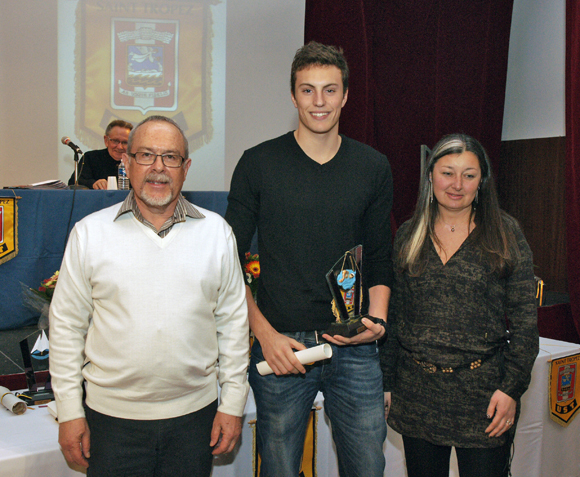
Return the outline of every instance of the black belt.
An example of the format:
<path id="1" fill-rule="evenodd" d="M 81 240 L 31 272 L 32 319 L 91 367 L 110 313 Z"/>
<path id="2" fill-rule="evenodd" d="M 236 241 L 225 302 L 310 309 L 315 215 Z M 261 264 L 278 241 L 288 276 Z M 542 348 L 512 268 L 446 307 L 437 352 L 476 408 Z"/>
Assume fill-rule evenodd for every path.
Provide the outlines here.
<path id="1" fill-rule="evenodd" d="M 428 362 L 416 359 L 410 351 L 404 348 L 401 349 L 408 354 L 407 355 L 426 372 L 432 374 L 437 372 L 446 373 L 452 373 L 458 370 L 463 369 L 468 369 L 473 370 L 479 368 L 486 361 L 496 354 L 485 355 L 482 357 L 473 361 L 459 364 L 459 365 L 452 367 L 445 367 Z"/>
<path id="2" fill-rule="evenodd" d="M 472 370 L 479 368 L 482 364 L 485 359 L 478 359 L 469 363 L 463 364 L 455 367 L 438 367 L 434 364 L 427 362 L 418 360 L 413 357 L 413 361 L 419 365 L 423 370 L 429 373 L 435 373 L 439 371 L 443 373 L 452 373 L 457 370 L 464 368 L 468 368 Z"/>

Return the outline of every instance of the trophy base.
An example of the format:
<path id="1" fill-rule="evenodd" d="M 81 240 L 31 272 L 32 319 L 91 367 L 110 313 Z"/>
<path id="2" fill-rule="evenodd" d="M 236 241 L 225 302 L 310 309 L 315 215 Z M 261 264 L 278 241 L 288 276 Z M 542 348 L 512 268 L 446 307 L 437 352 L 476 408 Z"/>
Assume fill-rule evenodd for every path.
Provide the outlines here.
<path id="1" fill-rule="evenodd" d="M 325 333 L 331 336 L 338 335 L 343 336 L 348 338 L 353 337 L 367 330 L 366 326 L 361 322 L 362 318 L 366 318 L 376 323 L 380 319 L 367 315 L 360 315 L 343 322 L 336 322 L 332 323 Z"/>
<path id="2" fill-rule="evenodd" d="M 46 404 L 54 400 L 54 395 L 52 391 L 44 390 L 39 391 L 25 391 L 17 397 L 23 401 L 29 406 L 34 405 Z"/>

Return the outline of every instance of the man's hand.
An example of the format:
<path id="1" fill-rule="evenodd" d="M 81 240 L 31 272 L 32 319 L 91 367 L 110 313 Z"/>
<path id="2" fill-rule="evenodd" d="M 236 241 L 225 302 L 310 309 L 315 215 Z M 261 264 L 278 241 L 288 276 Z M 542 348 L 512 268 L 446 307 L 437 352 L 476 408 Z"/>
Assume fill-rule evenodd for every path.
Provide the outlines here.
<path id="1" fill-rule="evenodd" d="M 90 457 L 90 433 L 86 418 L 80 418 L 59 424 L 59 444 L 66 460 L 70 463 L 74 463 L 83 467 L 88 468 L 89 464 L 86 459 Z"/>
<path id="2" fill-rule="evenodd" d="M 108 182 L 107 179 L 98 179 L 93 185 L 93 189 L 98 190 L 107 190 L 108 186 Z"/>
<path id="3" fill-rule="evenodd" d="M 325 334 L 322 336 L 329 342 L 339 346 L 357 344 L 370 343 L 379 339 L 384 335 L 385 329 L 381 324 L 375 323 L 367 318 L 363 318 L 362 322 L 367 329 L 361 333 L 351 338 L 346 338 L 338 335 L 332 336 Z M 377 285 L 369 289 L 369 304 L 368 315 L 386 320 L 391 292 L 390 288 L 384 285 Z"/>
<path id="4" fill-rule="evenodd" d="M 513 426 L 516 412 L 516 401 L 512 398 L 498 389 L 494 392 L 487 410 L 487 415 L 488 419 L 494 418 L 485 431 L 490 437 L 499 437 Z"/>
<path id="5" fill-rule="evenodd" d="M 237 441 L 241 433 L 242 427 L 242 418 L 226 414 L 218 411 L 214 419 L 211 434 L 210 446 L 213 447 L 217 445 L 212 452 L 213 455 L 217 455 L 231 452 L 234 448 Z"/>
<path id="6" fill-rule="evenodd" d="M 246 285 L 246 294 L 248 306 L 248 316 L 251 328 L 260 344 L 265 359 L 276 375 L 307 373 L 304 367 L 294 355 L 294 350 L 301 350 L 306 349 L 305 345 L 276 331 L 270 324 L 258 308 L 253 298 L 250 287 Z"/>
<path id="7" fill-rule="evenodd" d="M 276 375 L 295 374 L 301 373 L 305 374 L 306 370 L 295 355 L 294 350 L 301 350 L 306 349 L 305 345 L 291 338 L 277 332 L 272 328 L 267 334 L 262 334 L 259 340 L 262 350 L 265 359 Z"/>
<path id="8" fill-rule="evenodd" d="M 376 323 L 364 317 L 361 321 L 367 329 L 361 333 L 351 338 L 348 338 L 338 335 L 331 336 L 327 334 L 323 334 L 323 338 L 329 342 L 339 346 L 356 344 L 371 343 L 381 338 L 385 334 L 385 329 L 380 323 Z"/>

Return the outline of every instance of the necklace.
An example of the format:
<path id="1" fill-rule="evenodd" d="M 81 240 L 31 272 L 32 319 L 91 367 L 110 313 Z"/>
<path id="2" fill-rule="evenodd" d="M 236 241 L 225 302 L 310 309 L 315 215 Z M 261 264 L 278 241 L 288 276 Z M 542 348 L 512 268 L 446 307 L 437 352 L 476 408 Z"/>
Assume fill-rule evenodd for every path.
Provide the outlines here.
<path id="1" fill-rule="evenodd" d="M 455 232 L 455 225 L 453 225 L 446 223 L 441 217 L 441 221 L 446 225 L 449 227 L 451 232 Z"/>

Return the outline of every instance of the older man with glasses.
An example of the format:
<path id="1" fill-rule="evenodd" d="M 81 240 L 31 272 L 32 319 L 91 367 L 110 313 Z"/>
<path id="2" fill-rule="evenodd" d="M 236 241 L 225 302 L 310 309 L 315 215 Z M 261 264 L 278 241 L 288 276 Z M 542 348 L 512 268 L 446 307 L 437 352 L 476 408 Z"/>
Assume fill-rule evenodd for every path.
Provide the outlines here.
<path id="1" fill-rule="evenodd" d="M 134 126 L 130 123 L 122 120 L 114 120 L 107 126 L 104 137 L 104 141 L 106 148 L 99 150 L 95 150 L 85 153 L 83 158 L 78 166 L 79 172 L 78 184 L 88 187 L 90 189 L 103 190 L 107 190 L 107 180 L 109 176 L 117 176 L 118 166 L 126 150 L 129 135 Z M 67 183 L 72 186 L 75 182 L 74 171 Z"/>
<path id="2" fill-rule="evenodd" d="M 192 205 L 180 193 L 191 163 L 186 138 L 177 124 L 164 116 L 153 116 L 140 123 L 129 136 L 123 160 L 133 188 L 124 202 L 94 213 L 76 224 L 70 236 L 50 310 L 50 368 L 59 418 L 59 441 L 66 460 L 88 468 L 87 476 L 210 477 L 213 455 L 231 452 L 241 432 L 241 419 L 249 388 L 246 375 L 249 357 L 249 331 L 244 284 L 233 231 L 219 215 Z M 222 391 L 218 404 L 218 381 Z M 83 386 L 86 390 L 86 400 L 83 404 Z"/>

